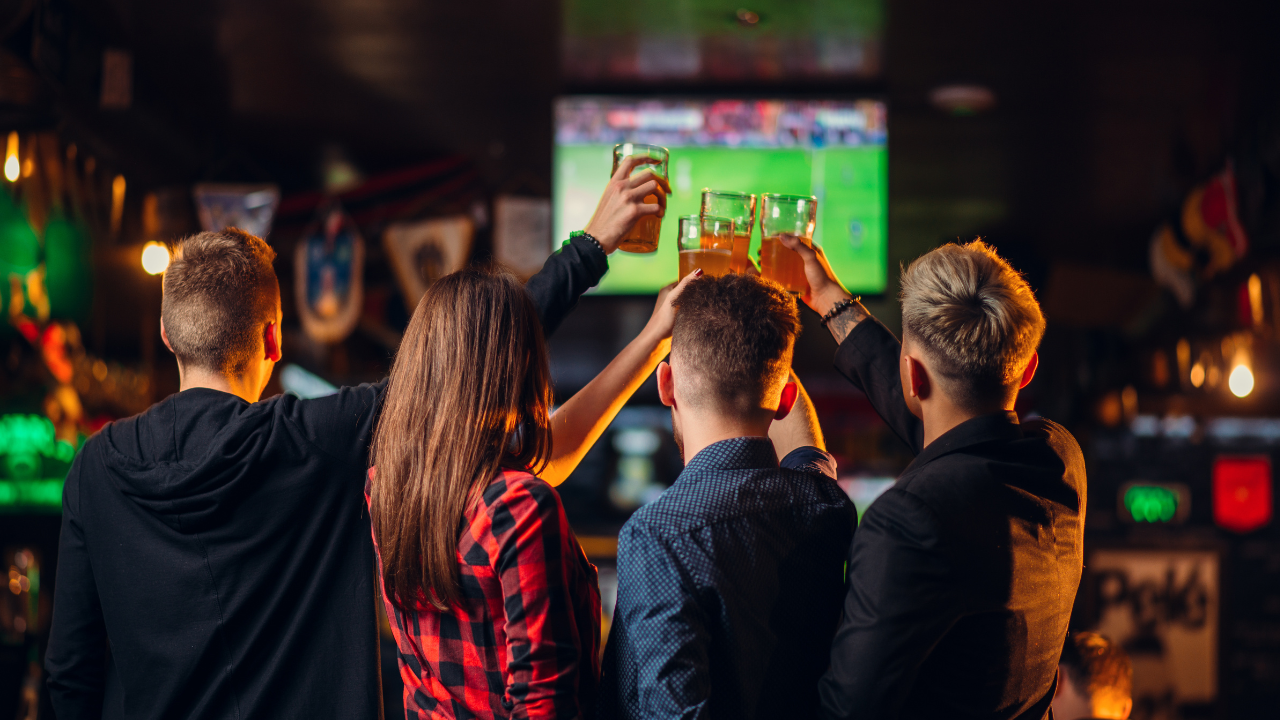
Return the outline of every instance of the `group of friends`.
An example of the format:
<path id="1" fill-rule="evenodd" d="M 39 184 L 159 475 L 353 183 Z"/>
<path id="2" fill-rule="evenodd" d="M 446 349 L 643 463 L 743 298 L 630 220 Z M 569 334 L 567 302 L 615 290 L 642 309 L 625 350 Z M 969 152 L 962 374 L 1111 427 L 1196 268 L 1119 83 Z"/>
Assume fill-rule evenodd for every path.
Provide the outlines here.
<path id="1" fill-rule="evenodd" d="M 1058 670 L 1081 572 L 1086 483 L 1082 452 L 1068 431 L 1045 419 L 1019 421 L 1014 401 L 1034 374 L 1045 322 L 1032 291 L 1018 272 L 983 242 L 944 245 L 915 260 L 902 272 L 902 342 L 845 290 L 817 248 L 783 238 L 804 259 L 808 288 L 799 299 L 819 314 L 838 346 L 834 363 L 917 457 L 861 519 L 840 486 L 812 402 L 790 369 L 800 313 L 795 297 L 756 275 L 690 276 L 661 294 L 646 326 L 595 379 L 554 410 L 546 337 L 608 269 L 608 258 L 638 219 L 665 211 L 663 186 L 622 162 L 589 223 L 524 284 L 499 267 L 463 269 L 431 284 L 408 324 L 388 378 L 316 399 L 261 396 L 282 353 L 281 300 L 269 245 L 234 228 L 182 239 L 163 280 L 161 336 L 177 358 L 182 389 L 140 415 L 110 424 L 86 442 L 66 479 L 51 634 L 46 655 L 48 686 L 58 718 L 379 718 L 381 702 L 376 602 L 382 602 L 394 636 L 407 718 L 733 718 L 1044 718 L 1065 687 Z M 631 517 L 618 536 L 618 601 L 602 652 L 597 574 L 573 535 L 556 491 L 642 382 L 655 373 L 685 465 L 674 485 Z"/>

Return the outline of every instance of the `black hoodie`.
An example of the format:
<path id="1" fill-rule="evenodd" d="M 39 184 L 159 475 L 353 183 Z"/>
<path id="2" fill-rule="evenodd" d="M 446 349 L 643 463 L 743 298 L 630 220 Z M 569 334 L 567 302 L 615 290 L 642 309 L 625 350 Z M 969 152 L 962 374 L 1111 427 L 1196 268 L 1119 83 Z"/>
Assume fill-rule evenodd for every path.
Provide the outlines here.
<path id="1" fill-rule="evenodd" d="M 169 397 L 140 415 L 110 424 L 86 443 L 66 479 L 52 631 L 45 660 L 51 697 L 59 720 L 86 718 L 378 718 L 379 698 L 373 552 L 363 489 L 373 423 L 384 381 L 309 401 L 282 395 L 252 404 L 217 389 L 190 389 Z M 527 284 L 549 333 L 585 290 L 597 282 L 607 267 L 605 257 L 592 242 L 576 238 Z"/>

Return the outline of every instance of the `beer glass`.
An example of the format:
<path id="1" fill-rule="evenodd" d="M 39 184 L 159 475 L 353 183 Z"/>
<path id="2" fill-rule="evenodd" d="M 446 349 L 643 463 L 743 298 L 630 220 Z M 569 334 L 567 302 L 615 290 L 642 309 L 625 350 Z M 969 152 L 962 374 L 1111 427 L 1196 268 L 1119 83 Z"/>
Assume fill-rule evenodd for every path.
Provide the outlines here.
<path id="1" fill-rule="evenodd" d="M 702 195 L 700 213 L 704 215 L 730 218 L 734 222 L 735 234 L 730 272 L 747 273 L 750 261 L 748 255 L 752 230 L 754 225 L 756 206 L 756 196 L 752 194 L 704 189 Z"/>
<path id="2" fill-rule="evenodd" d="M 812 237 L 816 222 L 817 198 L 810 196 L 800 196 L 766 193 L 761 196 L 761 229 L 762 235 L 761 258 L 761 273 L 763 277 L 777 282 L 790 292 L 803 293 L 808 287 L 802 259 L 796 252 L 785 247 L 777 237 L 784 233 L 795 235 L 806 245 L 812 246 Z"/>
<path id="3" fill-rule="evenodd" d="M 701 268 L 704 274 L 719 277 L 729 272 L 734 249 L 735 235 L 735 223 L 730 218 L 701 215 L 688 215 L 679 217 L 678 227 L 679 231 L 679 279 L 683 278 L 696 269 Z"/>
<path id="4" fill-rule="evenodd" d="M 611 174 L 616 173 L 619 165 L 626 157 L 634 155 L 650 158 L 652 162 L 637 166 L 632 174 L 650 170 L 664 181 L 668 180 L 668 167 L 669 153 L 666 148 L 653 145 L 630 143 L 620 143 L 613 148 L 613 162 Z M 644 216 L 638 220 L 632 230 L 619 244 L 618 250 L 634 253 L 652 253 L 657 250 L 661 223 L 661 218 L 657 216 Z M 655 204 L 659 201 L 654 194 L 644 197 L 644 203 Z"/>

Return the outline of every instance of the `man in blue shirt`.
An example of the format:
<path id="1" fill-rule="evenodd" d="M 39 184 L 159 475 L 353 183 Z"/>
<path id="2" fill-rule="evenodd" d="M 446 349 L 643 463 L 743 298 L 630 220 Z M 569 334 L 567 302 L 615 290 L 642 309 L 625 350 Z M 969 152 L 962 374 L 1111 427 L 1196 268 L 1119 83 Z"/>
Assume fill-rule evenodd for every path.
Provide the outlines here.
<path id="1" fill-rule="evenodd" d="M 678 299 L 670 362 L 658 366 L 659 393 L 672 411 L 674 434 L 687 465 L 674 484 L 656 501 L 638 511 L 620 532 L 618 555 L 618 600 L 603 665 L 601 717 L 642 720 L 713 718 L 740 720 L 815 716 L 818 703 L 817 682 L 825 669 L 845 592 L 844 565 L 857 520 L 855 509 L 835 481 L 835 461 L 825 450 L 815 411 L 799 382 L 789 377 L 794 339 L 799 327 L 795 300 L 778 285 L 747 274 L 692 280 Z"/>

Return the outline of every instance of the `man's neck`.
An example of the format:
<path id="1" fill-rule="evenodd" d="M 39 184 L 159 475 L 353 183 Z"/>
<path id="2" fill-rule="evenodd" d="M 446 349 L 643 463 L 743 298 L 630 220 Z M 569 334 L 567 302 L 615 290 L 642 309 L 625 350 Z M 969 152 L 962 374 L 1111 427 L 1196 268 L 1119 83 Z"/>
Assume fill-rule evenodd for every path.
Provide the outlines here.
<path id="1" fill-rule="evenodd" d="M 201 388 L 216 390 L 237 396 L 250 403 L 257 402 L 261 395 L 260 385 L 254 378 L 250 378 L 244 375 L 228 376 L 198 368 L 188 370 L 180 365 L 180 391 Z"/>
<path id="2" fill-rule="evenodd" d="M 742 437 L 768 437 L 769 421 L 761 422 L 741 421 L 714 415 L 697 415 L 690 417 L 682 417 L 681 428 L 683 458 L 685 465 L 702 450 L 717 442 Z"/>
<path id="3" fill-rule="evenodd" d="M 938 400 L 922 405 L 923 446 L 927 447 L 935 440 L 964 422 L 985 415 L 1007 410 L 999 407 L 978 411 L 964 410 L 940 398 Z"/>

